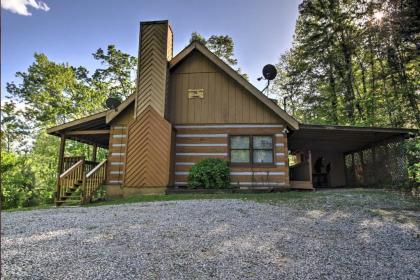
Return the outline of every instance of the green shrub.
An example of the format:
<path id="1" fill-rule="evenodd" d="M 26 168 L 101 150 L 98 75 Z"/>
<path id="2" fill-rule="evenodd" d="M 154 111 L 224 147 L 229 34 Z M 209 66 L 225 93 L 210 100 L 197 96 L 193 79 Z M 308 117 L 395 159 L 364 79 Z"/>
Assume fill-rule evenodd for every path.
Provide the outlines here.
<path id="1" fill-rule="evenodd" d="M 212 158 L 208 158 L 200 161 L 193 166 L 190 171 L 188 177 L 188 187 L 193 188 L 201 188 L 211 189 L 230 188 L 230 173 L 227 161 L 219 159 Z"/>

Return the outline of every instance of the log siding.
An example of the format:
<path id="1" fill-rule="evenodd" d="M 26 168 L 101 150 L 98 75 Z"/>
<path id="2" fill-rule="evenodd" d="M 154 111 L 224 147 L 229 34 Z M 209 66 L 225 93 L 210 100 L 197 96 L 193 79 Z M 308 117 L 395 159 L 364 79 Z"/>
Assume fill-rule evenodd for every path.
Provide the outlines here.
<path id="1" fill-rule="evenodd" d="M 125 160 L 126 160 L 127 133 L 127 126 L 123 124 L 116 124 L 111 126 L 110 132 L 109 149 L 108 161 L 107 170 L 107 184 L 122 184 L 123 180 Z"/>
<path id="2" fill-rule="evenodd" d="M 283 125 L 263 124 L 225 124 L 221 125 L 215 124 L 200 124 L 198 125 L 175 125 L 175 152 L 173 177 L 175 186 L 180 186 L 187 185 L 187 179 L 189 171 L 195 163 L 206 158 L 220 158 L 229 161 L 230 148 L 229 143 L 230 136 L 237 135 L 265 135 L 273 137 L 273 154 L 274 160 L 273 164 L 265 165 L 252 164 L 242 165 L 230 165 L 230 174 L 231 184 L 243 189 L 273 187 L 285 187 L 289 186 L 289 177 L 287 153 L 287 138 L 283 132 Z"/>

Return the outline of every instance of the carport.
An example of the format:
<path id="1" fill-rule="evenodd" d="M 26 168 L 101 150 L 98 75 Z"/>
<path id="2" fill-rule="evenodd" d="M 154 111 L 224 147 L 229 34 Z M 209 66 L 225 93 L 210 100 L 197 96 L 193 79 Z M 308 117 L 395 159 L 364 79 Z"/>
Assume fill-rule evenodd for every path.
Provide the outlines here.
<path id="1" fill-rule="evenodd" d="M 405 154 L 402 145 L 403 140 L 417 135 L 419 130 L 405 129 L 341 126 L 301 124 L 300 129 L 290 133 L 288 139 L 290 154 L 295 155 L 295 164 L 290 166 L 290 178 L 292 187 L 303 187 L 307 188 L 320 187 L 361 186 L 378 184 L 388 181 L 394 182 L 403 180 L 407 178 Z"/>

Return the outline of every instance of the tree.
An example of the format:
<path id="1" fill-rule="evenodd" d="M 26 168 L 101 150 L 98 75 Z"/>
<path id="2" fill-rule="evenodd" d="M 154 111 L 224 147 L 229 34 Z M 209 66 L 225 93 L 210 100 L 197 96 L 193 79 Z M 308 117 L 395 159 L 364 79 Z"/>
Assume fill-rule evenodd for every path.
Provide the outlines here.
<path id="1" fill-rule="evenodd" d="M 197 32 L 192 32 L 190 40 L 190 43 L 194 42 L 198 42 L 202 44 L 202 45 L 206 45 L 207 41 L 202 35 Z"/>
<path id="2" fill-rule="evenodd" d="M 93 55 L 94 59 L 98 60 L 105 67 L 96 69 L 92 77 L 94 88 L 102 93 L 106 96 L 111 96 L 119 98 L 124 98 L 132 94 L 135 89 L 135 82 L 137 62 L 137 58 L 119 50 L 113 45 L 108 45 L 106 54 L 100 47 Z"/>
<path id="3" fill-rule="evenodd" d="M 29 134 L 29 125 L 22 119 L 22 110 L 17 110 L 15 102 L 6 102 L 1 109 L 1 129 L 2 149 L 5 148 L 7 152 L 11 152 L 13 147 L 17 144 L 18 148 L 25 146 L 26 142 L 26 138 Z"/>
<path id="4" fill-rule="evenodd" d="M 420 121 L 418 87 L 419 74 L 418 43 L 415 39 L 419 31 L 418 1 L 408 0 L 391 1 L 369 0 L 304 0 L 299 7 L 299 16 L 297 20 L 293 45 L 289 52 L 282 56 L 278 66 L 279 74 L 275 83 L 281 96 L 293 99 L 293 111 L 306 122 L 339 124 L 396 126 L 419 127 Z"/>
<path id="5" fill-rule="evenodd" d="M 28 68 L 27 72 L 17 72 L 15 75 L 23 81 L 17 86 L 15 82 L 7 83 L 6 88 L 10 98 L 16 102 L 24 103 L 26 106 L 24 114 L 27 119 L 34 122 L 34 126 L 41 127 L 56 125 L 87 114 L 100 110 L 106 97 L 99 92 L 95 91 L 90 85 L 90 80 L 87 76 L 88 71 L 82 67 L 76 68 L 64 63 L 56 63 L 49 60 L 45 54 L 34 54 L 35 62 Z"/>
<path id="6" fill-rule="evenodd" d="M 96 70 L 91 77 L 85 67 L 74 67 L 64 63 L 57 63 L 50 60 L 43 54 L 34 54 L 35 61 L 26 71 L 15 73 L 20 82 L 7 83 L 8 101 L 2 107 L 1 135 L 2 139 L 1 184 L 2 208 L 31 206 L 37 204 L 52 203 L 55 186 L 57 166 L 57 151 L 59 144 L 59 138 L 46 134 L 45 128 L 65 122 L 104 109 L 105 100 L 109 95 L 126 96 L 131 92 L 135 85 L 135 79 L 132 74 L 136 65 L 136 59 L 118 50 L 113 46 L 109 46 L 106 54 L 100 49 L 94 54 L 94 58 L 102 62 L 104 68 Z M 73 141 L 67 141 L 66 150 L 67 154 L 90 156 L 91 151 L 87 145 Z M 106 153 L 100 148 L 98 154 L 98 159 L 104 158 Z M 24 109 L 17 110 L 17 103 L 24 104 Z M 16 149 L 17 144 L 22 144 L 26 149 Z M 22 140 L 31 140 L 28 145 Z"/>
<path id="7" fill-rule="evenodd" d="M 234 42 L 231 36 L 225 35 L 212 35 L 207 39 L 197 32 L 193 32 L 190 39 L 190 43 L 194 42 L 198 42 L 204 45 L 227 64 L 232 67 L 235 67 L 238 63 L 237 59 L 234 56 Z M 248 80 L 248 75 L 242 72 L 240 68 L 237 68 L 236 71 L 243 77 Z"/>

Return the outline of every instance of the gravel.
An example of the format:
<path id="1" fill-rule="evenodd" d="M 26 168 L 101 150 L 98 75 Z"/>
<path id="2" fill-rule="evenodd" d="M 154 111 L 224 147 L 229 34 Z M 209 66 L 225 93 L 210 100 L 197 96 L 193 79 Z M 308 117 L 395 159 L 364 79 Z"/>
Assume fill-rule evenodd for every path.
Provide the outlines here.
<path id="1" fill-rule="evenodd" d="M 322 206 L 308 209 L 287 204 L 274 205 L 238 200 L 195 200 L 191 201 L 156 202 L 110 206 L 65 208 L 19 212 L 2 212 L 1 259 L 2 279 L 420 279 L 420 243 L 417 211 L 395 212 L 389 211 L 382 215 L 374 215 L 356 208 L 329 209 Z"/>

